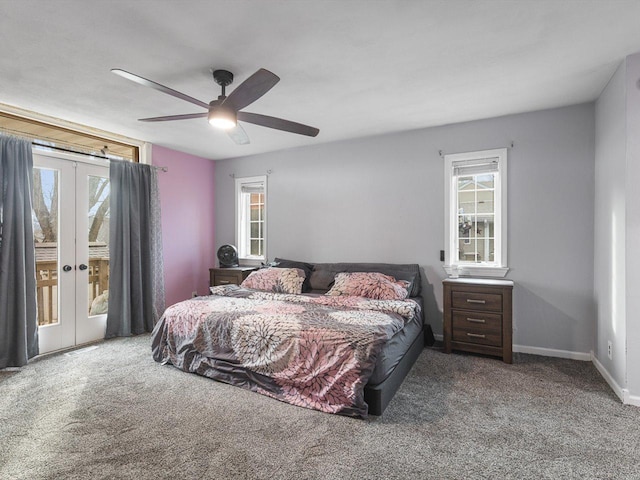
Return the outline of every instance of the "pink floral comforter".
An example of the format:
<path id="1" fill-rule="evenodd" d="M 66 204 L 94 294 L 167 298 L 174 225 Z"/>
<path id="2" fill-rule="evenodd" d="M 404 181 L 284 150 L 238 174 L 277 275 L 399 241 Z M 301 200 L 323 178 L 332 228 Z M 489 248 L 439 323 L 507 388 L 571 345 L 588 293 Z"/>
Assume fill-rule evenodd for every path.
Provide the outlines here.
<path id="1" fill-rule="evenodd" d="M 403 327 L 406 321 L 418 314 L 419 305 L 411 300 L 374 300 L 350 296 L 295 295 L 261 292 L 229 285 L 213 288 L 214 295 L 194 298 L 169 307 L 154 329 L 152 344 L 153 358 L 159 362 L 172 364 L 177 368 L 235 385 L 296 405 L 327 412 L 355 416 L 367 416 L 363 389 L 374 369 L 377 356 L 384 343 Z"/>

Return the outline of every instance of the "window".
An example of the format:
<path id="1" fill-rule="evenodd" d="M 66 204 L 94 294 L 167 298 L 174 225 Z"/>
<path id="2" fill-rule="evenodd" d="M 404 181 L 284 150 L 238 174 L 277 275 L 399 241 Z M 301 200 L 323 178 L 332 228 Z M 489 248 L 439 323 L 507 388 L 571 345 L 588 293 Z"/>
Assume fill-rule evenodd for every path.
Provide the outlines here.
<path id="1" fill-rule="evenodd" d="M 266 260 L 266 176 L 236 178 L 236 244 L 238 248 L 238 254 L 240 259 L 258 262 Z"/>
<path id="2" fill-rule="evenodd" d="M 483 151 L 445 155 L 445 244 L 448 251 L 444 268 L 450 274 L 451 267 L 456 266 L 461 274 L 504 277 L 508 271 L 507 264 L 506 226 L 507 212 L 507 149 L 496 149 Z"/>
<path id="3" fill-rule="evenodd" d="M 89 128 L 71 124 L 67 127 L 51 124 L 2 111 L 0 111 L 0 131 L 13 135 L 34 140 L 36 145 L 43 145 L 46 151 L 50 149 L 64 151 L 68 151 L 93 155 L 109 156 L 109 158 L 124 159 L 138 162 L 140 158 L 140 147 L 100 136 L 101 134 L 114 136 L 105 132 L 96 131 L 93 135 L 80 130 Z"/>

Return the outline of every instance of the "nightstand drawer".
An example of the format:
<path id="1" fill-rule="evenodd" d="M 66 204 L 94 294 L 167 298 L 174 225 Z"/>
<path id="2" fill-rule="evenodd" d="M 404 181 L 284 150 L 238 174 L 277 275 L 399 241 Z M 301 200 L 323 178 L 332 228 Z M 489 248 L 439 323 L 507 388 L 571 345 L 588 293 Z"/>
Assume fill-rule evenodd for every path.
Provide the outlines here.
<path id="1" fill-rule="evenodd" d="M 258 269 L 255 267 L 229 267 L 225 268 L 209 268 L 210 276 L 210 286 L 232 285 L 230 284 L 240 285 L 244 279 L 246 279 L 249 274 Z"/>
<path id="2" fill-rule="evenodd" d="M 230 284 L 234 284 L 238 285 L 241 281 L 240 275 L 224 275 L 216 274 L 214 278 L 214 286 L 225 285 Z"/>
<path id="3" fill-rule="evenodd" d="M 461 291 L 454 291 L 451 298 L 452 302 L 452 308 L 457 309 L 476 310 L 481 311 L 502 312 L 502 294 L 484 293 L 477 293 Z"/>
<path id="4" fill-rule="evenodd" d="M 476 312 L 468 312 L 452 311 L 453 331 L 453 341 L 458 342 L 475 343 L 485 345 L 490 345 L 498 347 L 502 347 L 502 316 L 500 315 Z"/>

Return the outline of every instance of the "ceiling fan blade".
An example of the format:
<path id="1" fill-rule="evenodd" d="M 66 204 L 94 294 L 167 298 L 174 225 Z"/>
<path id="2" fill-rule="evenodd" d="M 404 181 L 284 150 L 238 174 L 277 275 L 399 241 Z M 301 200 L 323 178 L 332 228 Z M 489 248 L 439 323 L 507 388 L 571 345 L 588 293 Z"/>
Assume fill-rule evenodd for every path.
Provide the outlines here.
<path id="1" fill-rule="evenodd" d="M 266 127 L 303 135 L 314 137 L 318 135 L 319 129 L 302 124 L 274 117 L 258 114 L 246 112 L 238 112 L 237 115 L 238 120 Z"/>
<path id="2" fill-rule="evenodd" d="M 208 109 L 209 105 L 206 103 L 189 96 L 153 81 L 120 69 L 113 69 L 110 71 L 122 77 L 144 86 L 149 87 L 169 95 Z"/>
<path id="3" fill-rule="evenodd" d="M 229 136 L 236 144 L 241 145 L 249 144 L 250 142 L 249 138 L 245 131 L 240 124 L 236 124 L 234 128 L 227 130 Z"/>
<path id="4" fill-rule="evenodd" d="M 243 82 L 226 98 L 225 103 L 231 102 L 237 112 L 257 100 L 279 82 L 280 78 L 271 72 L 265 69 L 260 69 Z"/>
<path id="5" fill-rule="evenodd" d="M 139 121 L 148 122 L 173 121 L 171 120 L 181 120 L 197 118 L 206 118 L 208 115 L 208 113 L 196 113 L 194 114 L 187 114 L 166 116 L 156 117 L 152 117 L 139 119 Z"/>

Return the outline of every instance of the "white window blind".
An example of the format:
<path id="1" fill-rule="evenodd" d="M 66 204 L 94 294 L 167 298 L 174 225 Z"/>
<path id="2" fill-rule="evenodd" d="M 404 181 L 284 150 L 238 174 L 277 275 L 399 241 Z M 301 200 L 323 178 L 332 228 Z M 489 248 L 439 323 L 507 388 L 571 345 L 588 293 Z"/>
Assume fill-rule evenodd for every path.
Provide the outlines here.
<path id="1" fill-rule="evenodd" d="M 499 166 L 498 159 L 494 157 L 495 158 L 478 159 L 463 161 L 456 161 L 452 163 L 453 169 L 453 174 L 456 176 L 468 176 L 486 173 L 498 172 Z"/>
<path id="2" fill-rule="evenodd" d="M 246 183 L 248 184 L 243 183 L 241 187 L 241 192 L 247 194 L 259 194 L 264 193 L 264 185 L 263 181 L 258 183 Z"/>

